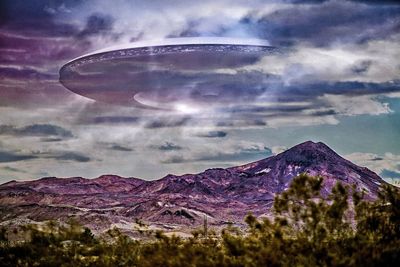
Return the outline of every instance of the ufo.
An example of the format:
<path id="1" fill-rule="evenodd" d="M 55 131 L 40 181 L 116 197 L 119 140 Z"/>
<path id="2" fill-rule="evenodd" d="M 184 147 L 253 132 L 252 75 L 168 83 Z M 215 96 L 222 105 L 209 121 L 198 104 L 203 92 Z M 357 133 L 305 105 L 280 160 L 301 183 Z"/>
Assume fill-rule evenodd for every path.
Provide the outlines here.
<path id="1" fill-rule="evenodd" d="M 226 103 L 250 101 L 265 90 L 267 86 L 265 74 L 252 71 L 246 71 L 246 67 L 258 63 L 263 56 L 279 53 L 279 49 L 271 46 L 264 40 L 211 37 L 199 38 L 174 38 L 159 40 L 144 41 L 111 47 L 78 57 L 65 64 L 60 70 L 60 81 L 62 85 L 72 92 L 97 101 L 114 104 L 144 108 L 170 110 L 175 110 L 185 105 L 195 106 L 200 105 L 212 106 Z"/>

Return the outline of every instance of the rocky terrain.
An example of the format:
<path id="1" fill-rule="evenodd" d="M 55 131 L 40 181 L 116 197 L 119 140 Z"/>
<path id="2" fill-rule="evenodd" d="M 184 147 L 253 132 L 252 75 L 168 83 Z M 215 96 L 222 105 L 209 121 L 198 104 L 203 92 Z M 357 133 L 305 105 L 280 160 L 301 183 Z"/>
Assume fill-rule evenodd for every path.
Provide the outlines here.
<path id="1" fill-rule="evenodd" d="M 323 194 L 327 193 L 337 181 L 350 185 L 355 185 L 360 190 L 365 190 L 369 198 L 375 198 L 379 189 L 384 182 L 378 175 L 366 168 L 360 167 L 341 157 L 324 144 L 308 141 L 275 156 L 237 167 L 209 169 L 199 174 L 186 174 L 181 176 L 169 175 L 158 180 L 147 181 L 136 178 L 125 178 L 114 175 L 104 175 L 94 179 L 86 179 L 81 177 L 65 178 L 48 177 L 32 181 L 21 182 L 13 181 L 0 185 L 0 224 L 18 224 L 30 222 L 40 222 L 53 219 L 65 221 L 73 216 L 96 232 L 101 232 L 115 226 L 127 231 L 144 227 L 148 230 L 161 229 L 173 232 L 181 232 L 201 226 L 205 217 L 210 225 L 217 227 L 233 222 L 241 224 L 245 215 L 250 212 L 258 216 L 268 216 L 274 196 L 287 188 L 292 178 L 302 173 L 314 175 L 322 175 L 324 179 Z M 143 226 L 143 222 L 148 226 Z"/>

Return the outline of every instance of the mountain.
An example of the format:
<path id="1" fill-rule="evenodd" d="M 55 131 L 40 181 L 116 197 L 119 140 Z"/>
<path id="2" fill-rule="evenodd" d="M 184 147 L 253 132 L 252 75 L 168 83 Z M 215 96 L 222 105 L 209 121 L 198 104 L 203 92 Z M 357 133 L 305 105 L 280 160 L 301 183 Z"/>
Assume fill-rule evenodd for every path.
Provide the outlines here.
<path id="1" fill-rule="evenodd" d="M 368 168 L 360 167 L 341 157 L 325 144 L 308 141 L 279 154 L 265 159 L 240 166 L 224 169 L 220 168 L 210 169 L 198 174 L 170 175 L 156 181 L 147 181 L 136 178 L 125 178 L 114 175 L 104 175 L 94 179 L 86 179 L 81 177 L 65 178 L 46 177 L 38 180 L 21 182 L 13 181 L 0 185 L 0 220 L 3 224 L 12 223 L 38 222 L 53 219 L 64 221 L 71 217 L 76 217 L 82 223 L 99 232 L 114 226 L 128 230 L 128 231 L 143 224 L 137 222 L 142 221 L 150 225 L 147 229 L 159 229 L 178 231 L 201 225 L 205 216 L 210 224 L 220 226 L 232 222 L 241 223 L 248 211 L 258 216 L 263 215 L 268 216 L 275 195 L 280 193 L 287 188 L 294 177 L 302 173 L 313 175 L 321 175 L 325 178 L 322 193 L 327 194 L 337 181 L 350 185 L 354 185 L 360 190 L 365 190 L 369 198 L 376 198 L 379 188 L 386 182 Z"/>

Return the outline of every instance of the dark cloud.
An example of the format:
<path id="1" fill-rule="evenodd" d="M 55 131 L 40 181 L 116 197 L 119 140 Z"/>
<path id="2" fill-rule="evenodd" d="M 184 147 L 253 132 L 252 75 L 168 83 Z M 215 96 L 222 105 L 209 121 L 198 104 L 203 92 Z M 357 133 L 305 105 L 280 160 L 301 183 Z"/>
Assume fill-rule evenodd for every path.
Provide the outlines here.
<path id="1" fill-rule="evenodd" d="M 85 162 L 89 162 L 91 159 L 88 157 L 82 154 L 75 152 L 61 152 L 63 153 L 58 153 L 54 155 L 50 155 L 49 158 L 52 158 L 56 160 L 64 161 L 68 161 Z"/>
<path id="2" fill-rule="evenodd" d="M 27 155 L 15 153 L 14 152 L 0 151 L 0 163 L 9 162 L 21 161 L 25 160 L 29 160 L 37 158 L 37 156 L 33 155 Z"/>
<path id="3" fill-rule="evenodd" d="M 365 60 L 360 62 L 351 68 L 351 71 L 356 74 L 361 74 L 367 72 L 372 64 L 372 61 L 368 60 Z"/>
<path id="4" fill-rule="evenodd" d="M 242 127 L 261 126 L 265 126 L 268 124 L 262 119 L 255 119 L 253 115 L 248 116 L 250 117 L 244 117 L 236 119 L 227 120 L 223 121 L 217 121 L 215 124 L 216 127 Z"/>
<path id="5" fill-rule="evenodd" d="M 337 42 L 348 42 L 353 43 L 364 42 L 371 39 L 381 39 L 392 35 L 398 32 L 399 22 L 400 7 L 387 5 L 367 5 L 346 1 L 324 1 L 323 3 L 306 7 L 300 5 L 292 6 L 285 9 L 276 11 L 261 18 L 250 13 L 240 21 L 241 27 L 245 27 L 247 31 L 262 38 L 269 40 L 273 45 L 291 45 L 300 42 L 308 42 L 320 46 L 325 46 Z"/>
<path id="6" fill-rule="evenodd" d="M 237 161 L 242 162 L 259 160 L 268 157 L 272 155 L 273 154 L 269 151 L 271 150 L 259 151 L 247 151 L 243 150 L 235 153 L 220 153 L 216 155 L 204 156 L 195 159 L 192 161 L 203 161 L 224 162 L 233 162 Z"/>
<path id="7" fill-rule="evenodd" d="M 14 152 L 4 151 L 0 151 L 0 163 L 9 162 L 22 161 L 36 159 L 51 159 L 63 161 L 90 162 L 91 158 L 82 154 L 78 152 L 70 151 L 62 151 L 42 152 L 38 151 L 36 152 L 32 152 L 29 154 L 21 154 Z"/>
<path id="8" fill-rule="evenodd" d="M 400 5 L 400 1 L 396 0 L 351 0 L 351 1 L 360 3 L 364 4 L 375 5 L 386 5 L 384 4 L 391 5 Z"/>
<path id="9" fill-rule="evenodd" d="M 157 149 L 163 151 L 172 151 L 181 150 L 184 148 L 172 142 L 168 142 L 168 141 L 163 144 L 158 146 L 151 146 L 152 148 Z"/>
<path id="10" fill-rule="evenodd" d="M 261 148 L 256 146 L 252 147 L 251 146 L 246 148 L 241 148 L 234 152 L 222 152 L 212 155 L 208 155 L 196 156 L 192 158 L 186 158 L 182 155 L 172 155 L 160 162 L 167 164 L 173 163 L 195 162 L 205 161 L 218 162 L 233 162 L 238 161 L 242 162 L 259 160 L 268 157 L 272 155 L 272 151 L 270 148 L 266 147 Z"/>
<path id="11" fill-rule="evenodd" d="M 134 149 L 124 146 L 118 145 L 119 144 L 114 144 L 109 148 L 112 150 L 118 151 L 129 152 L 134 151 Z"/>
<path id="12" fill-rule="evenodd" d="M 110 150 L 124 152 L 130 152 L 135 151 L 135 149 L 129 146 L 113 142 L 97 142 L 97 144 L 101 146 L 103 148 Z"/>
<path id="13" fill-rule="evenodd" d="M 66 12 L 71 8 L 75 7 L 80 4 L 84 0 L 53 1 L 55 0 L 32 0 L 28 1 L 20 0 L 2 0 L 1 3 L 3 18 L 6 21 L 11 21 L 27 19 L 27 18 L 42 19 L 52 17 L 57 13 Z M 18 13 L 18 16 L 14 15 Z"/>
<path id="14" fill-rule="evenodd" d="M 125 116 L 101 116 L 92 118 L 86 121 L 87 123 L 100 124 L 132 124 L 137 123 L 141 120 L 140 119 L 139 117 Z"/>
<path id="15" fill-rule="evenodd" d="M 400 172 L 395 171 L 386 169 L 384 169 L 380 174 L 382 177 L 387 178 L 400 178 Z"/>
<path id="16" fill-rule="evenodd" d="M 41 138 L 40 141 L 45 142 L 57 142 L 64 141 L 64 139 L 60 138 Z"/>
<path id="17" fill-rule="evenodd" d="M 310 115 L 319 117 L 322 116 L 326 116 L 335 115 L 339 114 L 335 111 L 336 110 L 330 109 L 326 110 L 322 110 L 310 112 L 312 113 Z"/>
<path id="18" fill-rule="evenodd" d="M 196 134 L 197 137 L 212 138 L 222 138 L 227 136 L 227 132 L 221 131 L 208 131 L 210 132 Z"/>
<path id="19" fill-rule="evenodd" d="M 5 67 L 0 67 L 0 78 L 17 79 L 22 79 L 20 78 L 27 80 L 27 79 L 32 80 L 50 80 L 56 78 L 56 75 L 42 72 L 28 67 L 19 68 Z"/>
<path id="20" fill-rule="evenodd" d="M 279 101 L 286 102 L 290 102 L 296 100 L 312 100 L 312 99 L 325 94 L 344 95 L 352 96 L 378 94 L 396 92 L 400 91 L 400 81 L 394 81 L 382 83 L 378 83 L 353 81 L 345 82 L 316 81 L 314 82 L 298 82 L 297 84 L 288 86 L 283 86 L 277 96 Z"/>
<path id="21" fill-rule="evenodd" d="M 282 105 L 284 106 L 278 104 L 278 105 L 274 106 L 270 106 L 250 105 L 244 105 L 236 106 L 231 108 L 223 109 L 224 111 L 232 113 L 265 113 L 269 112 L 278 113 L 282 112 L 289 113 L 297 113 L 308 109 L 312 106 L 303 106 L 305 105 L 298 106 L 294 105 L 286 106 Z"/>
<path id="22" fill-rule="evenodd" d="M 95 13 L 88 17 L 86 23 L 85 28 L 79 33 L 77 37 L 80 38 L 86 37 L 94 35 L 105 34 L 110 34 L 113 28 L 114 20 L 110 15 L 98 13 Z"/>
<path id="23" fill-rule="evenodd" d="M 77 0 L 67 1 L 35 0 L 28 1 L 18 0 L 1 1 L 0 10 L 0 26 L 5 29 L 18 32 L 26 36 L 55 37 L 69 36 L 78 33 L 78 29 L 75 25 L 61 22 L 57 20 L 57 16 L 63 13 L 67 13 L 69 9 L 74 7 L 82 1 L 75 1 Z"/>
<path id="24" fill-rule="evenodd" d="M 82 3 L 82 0 L 61 1 L 41 0 L 24 1 L 18 0 L 13 1 L 2 1 L 1 10 L 2 19 L 0 26 L 4 29 L 11 31 L 16 31 L 26 36 L 51 37 L 77 37 L 82 38 L 102 34 L 109 34 L 113 28 L 114 19 L 109 15 L 101 13 L 95 13 L 86 18 L 86 22 L 83 29 L 79 29 L 79 25 L 75 23 L 68 23 L 60 21 L 59 16 L 71 13 L 73 9 Z"/>
<path id="25" fill-rule="evenodd" d="M 57 136 L 65 138 L 72 138 L 73 136 L 72 132 L 63 128 L 59 126 L 48 124 L 33 124 L 35 125 L 30 125 L 22 127 L 19 128 L 14 126 L 8 125 L 0 125 L 0 134 L 6 135 L 25 136 Z"/>
<path id="26" fill-rule="evenodd" d="M 65 137 L 69 138 L 73 136 L 72 132 L 63 128 L 59 126 L 48 124 L 34 124 L 36 125 L 32 125 L 26 126 L 22 128 L 17 129 L 17 133 L 21 135 L 31 135 L 33 136 L 38 135 L 40 136 L 45 135 L 58 136 Z"/>
<path id="27" fill-rule="evenodd" d="M 134 36 L 132 36 L 129 40 L 129 42 L 135 42 L 141 40 L 143 38 L 144 32 L 141 32 L 139 33 Z"/>
<path id="28" fill-rule="evenodd" d="M 179 117 L 159 118 L 155 120 L 148 122 L 145 126 L 145 128 L 153 129 L 156 128 L 163 128 L 178 127 L 186 125 L 189 121 L 190 121 L 191 117 L 187 116 L 183 117 Z"/>
<path id="29" fill-rule="evenodd" d="M 282 2 L 286 2 L 294 4 L 320 4 L 325 2 L 329 0 L 287 0 Z"/>
<path id="30" fill-rule="evenodd" d="M 161 161 L 161 163 L 168 164 L 175 164 L 182 163 L 186 162 L 185 158 L 181 155 L 174 155 L 172 156 L 171 156 L 166 159 Z"/>
<path id="31" fill-rule="evenodd" d="M 239 161 L 243 162 L 257 160 L 268 157 L 272 155 L 272 152 L 270 148 L 266 147 L 262 148 L 256 147 L 253 148 L 251 147 L 247 148 L 243 148 L 233 153 L 222 153 L 222 152 L 216 155 L 209 155 L 211 156 L 206 155 L 201 157 L 196 158 L 195 161 L 205 161 L 226 162 Z"/>
<path id="32" fill-rule="evenodd" d="M 201 25 L 202 20 L 201 19 L 197 19 L 193 20 L 194 19 L 189 19 L 187 22 L 186 28 L 178 33 L 173 33 L 168 35 L 167 38 L 186 37 L 194 37 L 201 36 L 201 32 L 196 29 Z"/>

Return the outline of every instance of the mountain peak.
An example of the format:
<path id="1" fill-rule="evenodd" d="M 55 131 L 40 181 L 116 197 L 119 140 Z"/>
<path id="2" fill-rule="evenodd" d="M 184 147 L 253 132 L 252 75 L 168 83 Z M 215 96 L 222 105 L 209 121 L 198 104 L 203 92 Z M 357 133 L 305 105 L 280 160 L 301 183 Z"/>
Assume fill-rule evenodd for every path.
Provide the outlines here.
<path id="1" fill-rule="evenodd" d="M 278 158 L 286 158 L 289 160 L 293 159 L 294 160 L 298 159 L 302 161 L 302 159 L 306 159 L 308 161 L 317 161 L 321 163 L 327 160 L 343 161 L 344 159 L 328 146 L 322 142 L 318 142 L 306 141 L 291 148 L 277 155 Z"/>
<path id="2" fill-rule="evenodd" d="M 327 150 L 327 149 L 334 152 L 331 148 L 324 143 L 322 142 L 314 142 L 309 140 L 294 146 L 288 150 L 286 151 L 294 150 L 292 149 L 310 150 Z"/>

